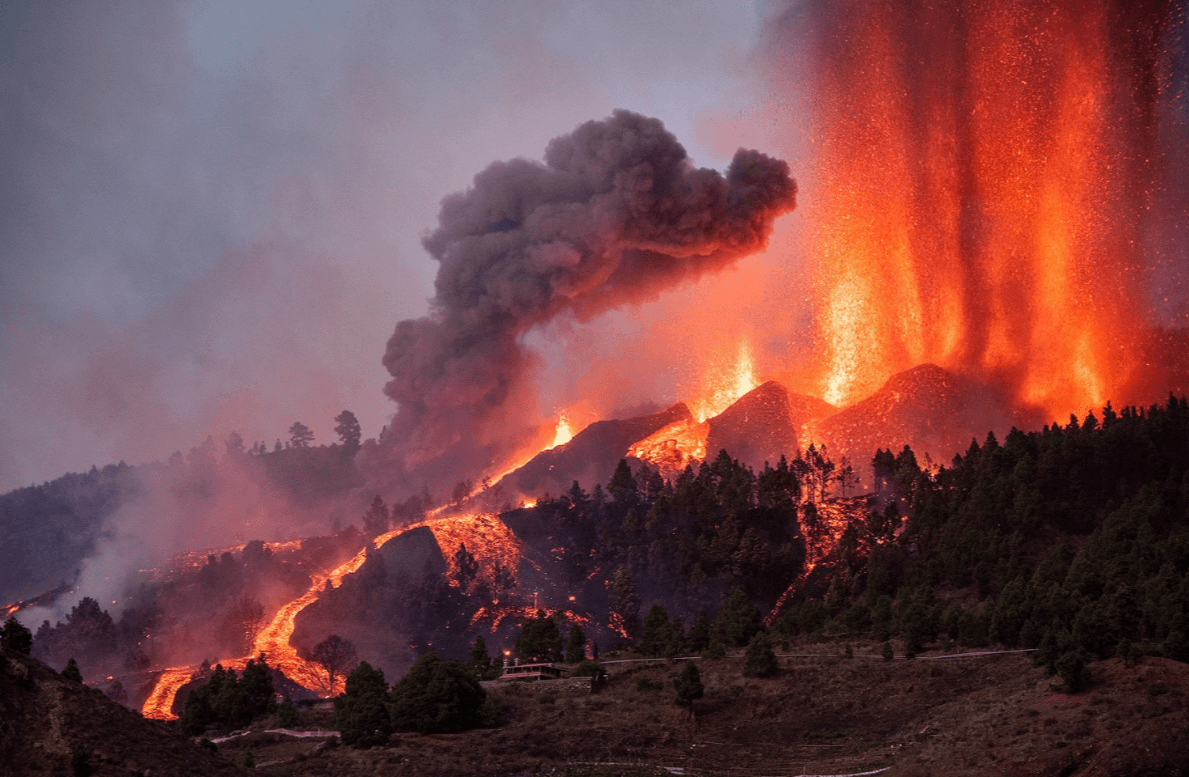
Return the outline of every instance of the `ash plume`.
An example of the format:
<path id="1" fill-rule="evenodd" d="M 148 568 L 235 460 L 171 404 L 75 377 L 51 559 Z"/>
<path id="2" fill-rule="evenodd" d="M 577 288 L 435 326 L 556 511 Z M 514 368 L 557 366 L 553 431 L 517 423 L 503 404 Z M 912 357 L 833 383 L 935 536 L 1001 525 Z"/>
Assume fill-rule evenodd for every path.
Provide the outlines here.
<path id="1" fill-rule="evenodd" d="M 435 471 L 489 466 L 521 440 L 530 427 L 524 413 L 509 418 L 512 399 L 526 396 L 531 355 L 519 341 L 528 330 L 567 313 L 583 321 L 620 305 L 644 301 L 685 280 L 720 269 L 765 246 L 775 218 L 794 209 L 796 188 L 786 163 L 752 150 L 738 150 L 725 175 L 693 166 L 684 149 L 660 121 L 622 110 L 602 121 L 590 121 L 548 143 L 543 163 L 521 159 L 494 163 L 475 177 L 473 188 L 443 200 L 438 227 L 422 241 L 439 266 L 429 315 L 399 322 L 382 361 L 392 376 L 384 391 L 400 405 L 389 434 L 406 473 L 432 458 Z"/>

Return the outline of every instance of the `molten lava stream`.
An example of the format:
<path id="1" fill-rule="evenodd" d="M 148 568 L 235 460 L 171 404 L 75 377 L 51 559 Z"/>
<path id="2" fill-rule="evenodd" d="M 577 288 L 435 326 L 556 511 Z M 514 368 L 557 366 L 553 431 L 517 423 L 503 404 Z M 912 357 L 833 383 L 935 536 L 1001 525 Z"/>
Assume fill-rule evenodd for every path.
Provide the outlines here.
<path id="1" fill-rule="evenodd" d="M 352 558 L 327 572 L 312 575 L 310 588 L 299 597 L 283 606 L 254 639 L 252 656 L 263 654 L 268 664 L 307 689 L 336 695 L 344 690 L 345 678 L 337 677 L 333 688 L 328 688 L 328 674 L 320 664 L 301 658 L 290 643 L 297 615 L 319 597 L 328 582 L 336 589 L 345 577 L 359 570 L 367 558 L 366 546 Z M 372 546 L 378 549 L 389 541 L 411 529 L 429 526 L 450 564 L 463 541 L 480 557 L 497 559 L 506 569 L 515 570 L 520 556 L 520 545 L 507 527 L 494 515 L 477 513 L 437 518 L 440 509 L 428 520 L 390 531 L 374 539 Z M 176 719 L 172 707 L 178 691 L 190 678 L 196 667 L 175 667 L 165 670 L 141 709 L 145 717 L 166 720 Z M 218 661 L 226 668 L 243 669 L 248 657 Z"/>
<path id="2" fill-rule="evenodd" d="M 295 627 L 295 620 L 298 613 L 317 599 L 328 580 L 336 588 L 345 576 L 358 570 L 366 559 L 366 547 L 349 560 L 328 572 L 312 575 L 310 588 L 300 597 L 283 606 L 272 619 L 256 636 L 253 646 L 253 657 L 263 653 L 269 664 L 303 686 L 312 690 L 326 690 L 327 674 L 321 666 L 301 658 L 289 642 Z M 178 691 L 190 678 L 196 667 L 176 667 L 165 670 L 142 707 L 142 713 L 147 718 L 166 720 L 176 719 L 172 707 Z M 243 668 L 248 658 L 219 660 L 225 668 Z M 382 543 L 404 531 L 400 529 L 377 538 L 377 547 Z M 336 678 L 335 687 L 331 693 L 341 692 L 341 681 Z"/>
<path id="3" fill-rule="evenodd" d="M 780 596 L 772 610 L 764 619 L 765 626 L 771 626 L 790 601 L 793 596 L 805 583 L 820 564 L 834 554 L 850 521 L 861 519 L 863 512 L 863 498 L 817 503 L 818 523 L 817 529 L 806 533 L 806 557 L 804 567 L 801 572 Z"/>

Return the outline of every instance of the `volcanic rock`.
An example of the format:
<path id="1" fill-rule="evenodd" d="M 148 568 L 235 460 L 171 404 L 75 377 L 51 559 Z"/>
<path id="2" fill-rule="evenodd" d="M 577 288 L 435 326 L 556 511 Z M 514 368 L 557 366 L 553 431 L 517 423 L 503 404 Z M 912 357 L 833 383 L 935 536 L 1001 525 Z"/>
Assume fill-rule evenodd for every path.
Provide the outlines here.
<path id="1" fill-rule="evenodd" d="M 946 462 L 956 453 L 965 450 L 973 439 L 982 440 L 991 429 L 1002 435 L 1013 426 L 1013 414 L 1007 397 L 997 389 L 956 375 L 932 364 L 924 364 L 893 376 L 873 395 L 822 421 L 815 430 L 818 440 L 827 444 L 831 457 L 836 461 L 845 454 L 858 467 L 867 466 L 877 448 L 891 448 L 894 452 L 909 444 L 921 461 L 926 453 L 936 460 Z"/>
<path id="2" fill-rule="evenodd" d="M 503 479 L 502 484 L 508 490 L 527 497 L 535 497 L 547 492 L 557 495 L 569 489 L 576 479 L 588 491 L 595 485 L 608 482 L 620 460 L 624 458 L 631 444 L 648 436 L 667 425 L 692 418 L 688 407 L 683 403 L 678 403 L 665 410 L 636 418 L 595 422 L 578 433 L 570 442 L 540 453 L 526 464 Z"/>
<path id="3" fill-rule="evenodd" d="M 706 445 L 706 455 L 711 458 L 724 449 L 734 458 L 744 464 L 757 469 L 762 468 L 765 462 L 775 463 L 782 454 L 790 456 L 794 455 L 798 447 L 797 429 L 813 419 L 827 416 L 834 412 L 834 407 L 813 397 L 791 393 L 782 385 L 774 381 L 769 381 L 747 393 L 724 411 L 708 421 L 709 429 Z"/>
<path id="4" fill-rule="evenodd" d="M 381 548 L 369 551 L 369 560 L 365 564 L 372 563 L 372 556 L 377 556 L 383 559 L 383 565 L 386 573 L 406 576 L 410 579 L 418 580 L 427 575 L 445 574 L 447 567 L 447 561 L 431 529 L 427 527 L 420 527 L 406 531 L 384 544 Z"/>

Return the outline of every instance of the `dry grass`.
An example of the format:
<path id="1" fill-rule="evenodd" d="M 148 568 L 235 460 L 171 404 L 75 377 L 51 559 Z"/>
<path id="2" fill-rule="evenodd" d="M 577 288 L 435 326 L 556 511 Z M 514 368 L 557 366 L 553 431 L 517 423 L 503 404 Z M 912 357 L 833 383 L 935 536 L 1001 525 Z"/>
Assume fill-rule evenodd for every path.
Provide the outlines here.
<path id="1" fill-rule="evenodd" d="M 767 680 L 743 678 L 739 656 L 701 664 L 706 691 L 693 718 L 674 702 L 673 682 L 679 663 L 610 664 L 611 680 L 599 694 L 555 692 L 538 685 L 515 685 L 494 691 L 504 720 L 496 729 L 445 735 L 397 734 L 388 747 L 362 751 L 337 747 L 314 754 L 315 741 L 247 739 L 227 743 L 220 750 L 235 763 L 250 745 L 262 772 L 279 775 L 343 775 L 400 774 L 494 777 L 498 775 L 551 774 L 597 777 L 658 775 L 655 766 L 683 767 L 687 773 L 739 777 L 850 773 L 888 766 L 887 775 L 1126 775 L 1161 766 L 1189 767 L 1188 666 L 1153 658 L 1131 668 L 1115 660 L 1095 665 L 1092 689 L 1075 697 L 1062 696 L 1026 655 L 885 662 L 877 658 L 879 645 L 855 643 L 855 659 L 842 659 L 840 643 L 794 644 L 791 651 L 814 656 L 780 658 L 781 673 Z M 664 690 L 639 690 L 641 677 L 664 685 Z M 308 712 L 309 728 L 327 725 Z"/>

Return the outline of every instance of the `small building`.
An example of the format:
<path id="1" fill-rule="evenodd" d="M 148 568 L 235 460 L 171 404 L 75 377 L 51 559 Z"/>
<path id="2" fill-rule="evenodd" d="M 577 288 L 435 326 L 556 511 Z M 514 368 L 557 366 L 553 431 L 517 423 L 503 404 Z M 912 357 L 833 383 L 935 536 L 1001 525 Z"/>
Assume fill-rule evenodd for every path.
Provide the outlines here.
<path id="1" fill-rule="evenodd" d="M 505 663 L 502 676 L 498 679 L 502 682 L 528 682 L 544 680 L 557 680 L 563 677 L 565 670 L 550 663 L 511 664 Z"/>

